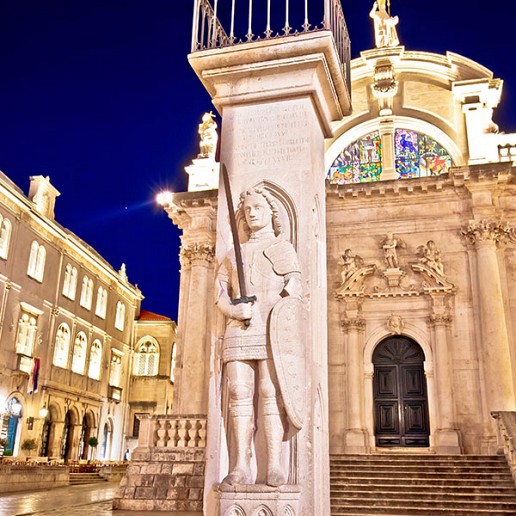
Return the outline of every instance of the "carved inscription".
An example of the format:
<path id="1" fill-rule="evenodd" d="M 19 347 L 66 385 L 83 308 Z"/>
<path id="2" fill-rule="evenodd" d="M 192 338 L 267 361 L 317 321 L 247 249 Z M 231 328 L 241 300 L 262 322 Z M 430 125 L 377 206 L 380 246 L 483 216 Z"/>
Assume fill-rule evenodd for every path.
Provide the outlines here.
<path id="1" fill-rule="evenodd" d="M 280 110 L 253 107 L 248 117 L 238 117 L 234 122 L 234 131 L 237 144 L 234 156 L 235 160 L 235 166 L 246 168 L 250 167 L 263 168 L 298 165 L 306 164 L 306 154 L 307 148 L 310 144 L 310 138 L 307 133 L 309 126 L 308 114 L 302 107 L 290 105 Z"/>

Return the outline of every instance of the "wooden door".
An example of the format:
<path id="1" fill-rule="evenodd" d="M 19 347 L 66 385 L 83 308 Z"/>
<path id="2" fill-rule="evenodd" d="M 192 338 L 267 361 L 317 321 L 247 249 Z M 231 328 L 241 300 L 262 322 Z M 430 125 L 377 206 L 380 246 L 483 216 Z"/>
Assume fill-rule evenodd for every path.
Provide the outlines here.
<path id="1" fill-rule="evenodd" d="M 416 342 L 406 337 L 396 336 L 387 339 L 378 345 L 373 354 L 374 374 L 374 408 L 376 445 L 383 447 L 429 447 L 429 431 L 428 408 L 426 381 L 424 374 L 424 355 L 422 350 Z"/>

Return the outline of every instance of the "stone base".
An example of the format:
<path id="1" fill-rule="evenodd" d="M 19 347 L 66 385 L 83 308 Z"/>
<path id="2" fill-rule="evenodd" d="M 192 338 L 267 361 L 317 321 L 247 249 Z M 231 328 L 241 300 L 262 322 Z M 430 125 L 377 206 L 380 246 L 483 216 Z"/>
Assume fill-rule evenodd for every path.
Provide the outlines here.
<path id="1" fill-rule="evenodd" d="M 344 440 L 345 444 L 345 454 L 363 454 L 369 452 L 367 432 L 358 429 L 356 430 L 348 430 L 346 431 Z"/>
<path id="2" fill-rule="evenodd" d="M 121 482 L 119 490 L 113 501 L 113 509 L 131 511 L 166 511 L 177 512 L 182 511 L 202 513 L 203 507 L 204 478 L 205 466 L 205 450 L 200 448 L 154 449 L 153 451 L 143 452 L 135 450 L 124 477 Z"/>
<path id="3" fill-rule="evenodd" d="M 461 454 L 462 450 L 460 433 L 456 430 L 450 429 L 442 429 L 437 431 L 435 437 L 435 449 L 437 453 L 442 454 Z"/>
<path id="4" fill-rule="evenodd" d="M 225 484 L 219 484 L 217 487 L 217 496 L 219 504 L 218 516 L 252 516 L 256 515 L 299 516 L 299 501 L 301 493 L 301 488 L 297 485 L 286 485 L 276 488 L 261 484 L 255 485 L 249 485 L 229 486 Z"/>

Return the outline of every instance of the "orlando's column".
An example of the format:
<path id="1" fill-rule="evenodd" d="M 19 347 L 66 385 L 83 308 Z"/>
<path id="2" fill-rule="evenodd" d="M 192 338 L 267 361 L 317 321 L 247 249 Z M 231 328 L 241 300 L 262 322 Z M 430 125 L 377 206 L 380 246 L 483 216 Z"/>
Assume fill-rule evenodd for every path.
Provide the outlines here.
<path id="1" fill-rule="evenodd" d="M 218 322 L 213 325 L 208 423 L 207 463 L 204 514 L 215 515 L 287 514 L 298 515 L 329 514 L 326 268 L 324 139 L 331 136 L 331 123 L 349 113 L 350 99 L 333 32 L 325 30 L 198 51 L 189 56 L 190 63 L 210 94 L 222 118 L 220 162 L 227 167 L 235 209 L 246 223 L 239 226 L 248 294 L 259 297 L 249 313 L 225 302 L 241 295 L 236 280 L 233 246 L 224 186 L 219 187 L 216 258 L 219 269 Z M 280 467 L 275 458 L 278 431 L 282 442 Z M 288 354 L 301 346 L 303 350 L 302 358 Z M 253 210 L 267 212 L 265 218 L 253 214 Z M 271 430 L 271 420 L 283 423 Z M 249 342 L 255 351 L 246 353 Z M 287 297 L 299 300 L 289 304 Z M 241 428 L 246 420 L 248 432 Z"/>

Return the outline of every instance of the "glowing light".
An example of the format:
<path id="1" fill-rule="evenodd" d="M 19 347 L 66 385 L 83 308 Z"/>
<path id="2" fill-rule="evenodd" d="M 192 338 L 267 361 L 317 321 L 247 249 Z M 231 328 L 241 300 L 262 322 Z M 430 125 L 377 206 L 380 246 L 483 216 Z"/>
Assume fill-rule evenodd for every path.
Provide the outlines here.
<path id="1" fill-rule="evenodd" d="M 163 191 L 158 194 L 156 199 L 158 204 L 162 206 L 170 206 L 173 202 L 173 193 L 169 191 Z"/>
<path id="2" fill-rule="evenodd" d="M 46 404 L 45 402 L 43 406 L 39 411 L 39 415 L 41 419 L 46 419 L 49 413 L 49 411 L 46 406 Z"/>

